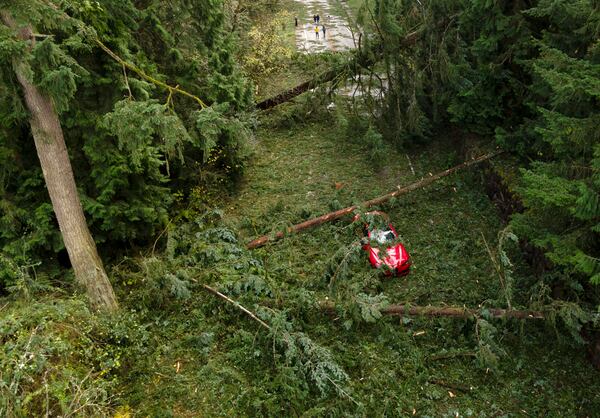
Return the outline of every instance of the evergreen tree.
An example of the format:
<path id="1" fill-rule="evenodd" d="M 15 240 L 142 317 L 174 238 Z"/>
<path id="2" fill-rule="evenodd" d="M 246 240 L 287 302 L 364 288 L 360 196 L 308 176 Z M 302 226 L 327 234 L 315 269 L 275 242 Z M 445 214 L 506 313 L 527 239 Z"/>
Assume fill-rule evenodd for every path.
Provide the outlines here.
<path id="1" fill-rule="evenodd" d="M 7 8 L 19 26 L 29 24 L 35 27 L 35 46 L 31 49 L 28 42 L 17 39 L 15 32 L 4 25 L 0 26 L 0 163 L 2 170 L 0 191 L 0 249 L 18 265 L 44 262 L 42 272 L 52 273 L 53 260 L 64 247 L 44 185 L 42 172 L 36 160 L 28 122 L 28 113 L 12 68 L 13 58 L 20 57 L 32 68 L 27 76 L 34 86 L 51 98 L 60 119 L 79 194 L 91 231 L 98 243 L 110 243 L 112 248 L 147 242 L 166 225 L 176 190 L 188 195 L 193 187 L 207 188 L 206 178 L 234 179 L 243 169 L 248 131 L 243 112 L 251 102 L 251 88 L 241 75 L 234 61 L 232 38 L 223 30 L 224 16 L 218 2 L 199 0 L 180 0 L 167 5 L 158 1 L 35 1 L 13 2 Z M 0 288 L 10 282 L 10 272 L 5 272 Z"/>
<path id="2" fill-rule="evenodd" d="M 30 113 L 31 131 L 47 188 L 63 239 L 75 272 L 76 279 L 85 287 L 92 306 L 100 310 L 114 311 L 119 307 L 92 237 L 88 229 L 77 190 L 61 127 L 55 105 L 50 95 L 34 84 L 30 78 L 33 71 L 29 62 L 29 56 L 36 48 L 35 36 L 31 26 L 26 24 L 20 28 L 8 10 L 1 10 L 0 14 L 6 27 L 17 33 L 14 41 L 24 43 L 25 47 L 20 54 L 13 58 L 13 66 L 16 77 L 22 88 L 26 105 Z"/>
<path id="3" fill-rule="evenodd" d="M 450 65 L 458 51 L 457 18 L 460 11 L 460 1 L 448 0 L 434 2 L 383 0 L 374 0 L 363 3 L 358 22 L 368 32 L 361 39 L 361 48 L 365 54 L 377 57 L 379 63 L 371 69 L 362 69 L 362 76 L 384 91 L 385 95 L 366 95 L 365 100 L 378 120 L 377 127 L 386 139 L 398 145 L 402 144 L 407 140 L 416 140 L 428 137 L 433 127 L 446 121 L 446 109 L 455 78 Z"/>
<path id="4" fill-rule="evenodd" d="M 524 212 L 513 217 L 512 226 L 519 235 L 544 251 L 554 267 L 547 277 L 565 288 L 574 289 L 577 297 L 598 303 L 597 289 L 582 290 L 591 283 L 600 284 L 600 192 L 599 188 L 600 122 L 599 108 L 600 76 L 600 3 L 596 0 L 544 0 L 530 1 L 450 0 L 438 2 L 374 0 L 364 4 L 361 23 L 367 32 L 362 47 L 380 62 L 369 72 L 385 79 L 385 94 L 374 99 L 367 97 L 375 109 L 373 113 L 379 120 L 378 128 L 387 139 L 399 144 L 404 140 L 430 136 L 433 127 L 453 123 L 465 129 L 496 138 L 498 144 L 513 152 L 524 164 L 515 190 L 526 207 Z"/>
<path id="5" fill-rule="evenodd" d="M 600 129 L 600 7 L 600 3 L 591 1 L 544 1 L 526 12 L 534 24 L 544 26 L 536 43 L 540 53 L 532 62 L 533 83 L 530 88 L 535 101 L 531 104 L 537 111 L 537 117 L 525 126 L 530 130 L 537 156 L 531 167 L 522 171 L 522 183 L 518 190 L 526 206 L 526 211 L 514 217 L 513 224 L 518 232 L 546 252 L 547 257 L 557 268 L 559 280 L 576 291 L 588 283 L 600 284 Z"/>

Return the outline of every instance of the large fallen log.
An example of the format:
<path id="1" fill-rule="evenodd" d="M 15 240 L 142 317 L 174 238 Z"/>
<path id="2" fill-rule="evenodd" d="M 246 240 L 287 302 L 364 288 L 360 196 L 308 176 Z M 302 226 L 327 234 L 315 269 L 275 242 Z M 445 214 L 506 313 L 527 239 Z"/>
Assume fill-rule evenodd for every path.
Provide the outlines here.
<path id="1" fill-rule="evenodd" d="M 545 319 L 544 312 L 540 311 L 526 310 L 514 310 L 495 308 L 472 309 L 463 307 L 446 307 L 424 306 L 416 306 L 397 304 L 389 305 L 380 311 L 382 315 L 391 316 L 417 316 L 440 317 L 449 317 L 470 319 L 479 317 L 499 319 L 503 318 L 524 319 Z M 326 312 L 331 313 L 335 313 L 335 305 L 331 303 L 322 303 L 321 308 Z"/>
<path id="2" fill-rule="evenodd" d="M 306 221 L 292 226 L 285 231 L 278 231 L 274 236 L 267 235 L 257 238 L 247 244 L 247 249 L 253 249 L 265 245 L 267 242 L 280 239 L 284 237 L 286 233 L 298 232 L 328 222 L 339 219 L 351 213 L 360 207 L 369 208 L 373 206 L 382 204 L 392 198 L 400 196 L 424 187 L 442 178 L 468 167 L 490 159 L 502 153 L 504 151 L 496 151 L 478 157 L 446 170 L 430 176 L 404 187 L 397 186 L 397 190 L 376 198 L 366 201 L 359 205 L 350 206 Z"/>
<path id="3" fill-rule="evenodd" d="M 259 109 L 264 110 L 272 108 L 280 104 L 287 102 L 303 93 L 315 88 L 320 85 L 332 81 L 337 77 L 344 72 L 343 68 L 335 68 L 325 72 L 314 78 L 272 97 L 257 103 L 256 106 Z"/>
<path id="4" fill-rule="evenodd" d="M 264 100 L 256 104 L 257 108 L 263 110 L 269 109 L 292 99 L 307 91 L 308 91 L 328 82 L 334 81 L 337 78 L 346 74 L 356 74 L 360 68 L 368 68 L 375 64 L 379 59 L 378 54 L 364 52 L 363 50 L 358 49 L 353 52 L 352 56 L 348 61 L 321 74 L 314 78 L 281 93 L 275 96 Z M 402 46 L 409 46 L 414 44 L 418 38 L 421 30 L 412 32 L 405 36 L 402 42 Z M 373 51 L 377 51 L 381 48 L 373 48 Z"/>
<path id="5" fill-rule="evenodd" d="M 520 310 L 512 310 L 496 308 L 478 309 L 471 309 L 459 307 L 445 307 L 398 305 L 391 305 L 381 310 L 382 315 L 397 316 L 420 316 L 443 317 L 473 318 L 478 317 L 503 318 L 526 319 L 545 319 L 544 313 L 540 311 Z"/>

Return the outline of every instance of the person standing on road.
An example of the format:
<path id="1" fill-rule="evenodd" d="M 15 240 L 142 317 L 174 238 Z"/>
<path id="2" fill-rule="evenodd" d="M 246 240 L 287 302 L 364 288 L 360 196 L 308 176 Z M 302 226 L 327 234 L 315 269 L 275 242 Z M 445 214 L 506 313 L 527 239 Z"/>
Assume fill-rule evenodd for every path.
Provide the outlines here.
<path id="1" fill-rule="evenodd" d="M 315 35 L 318 40 L 319 38 L 319 28 L 317 24 L 315 27 Z"/>
<path id="2" fill-rule="evenodd" d="M 313 18 L 313 22 L 316 23 L 317 23 L 317 17 L 314 13 Z"/>
<path id="3" fill-rule="evenodd" d="M 316 16 L 316 23 L 318 24 L 320 21 L 320 17 L 318 13 Z"/>
<path id="4" fill-rule="evenodd" d="M 295 27 L 299 26 L 298 25 L 298 18 L 296 17 L 294 17 L 295 21 Z"/>
<path id="5" fill-rule="evenodd" d="M 325 25 L 322 25 L 323 38 L 325 39 L 326 37 L 326 29 Z"/>

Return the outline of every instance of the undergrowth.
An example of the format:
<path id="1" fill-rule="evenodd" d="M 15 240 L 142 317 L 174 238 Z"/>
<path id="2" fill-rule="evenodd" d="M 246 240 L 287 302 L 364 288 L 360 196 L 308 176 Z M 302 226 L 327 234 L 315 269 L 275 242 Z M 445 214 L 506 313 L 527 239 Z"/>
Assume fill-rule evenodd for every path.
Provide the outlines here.
<path id="1" fill-rule="evenodd" d="M 460 416 L 591 416 L 600 406 L 596 392 L 600 378 L 586 363 L 583 347 L 565 333 L 578 334 L 578 327 L 590 319 L 570 306 L 559 306 L 553 322 L 496 321 L 483 315 L 473 319 L 386 317 L 380 311 L 392 303 L 478 307 L 545 307 L 550 299 L 541 289 L 533 299 L 521 296 L 534 287 L 531 275 L 507 232 L 482 188 L 482 175 L 476 170 L 464 172 L 383 206 L 413 259 L 413 271 L 404 278 L 389 278 L 370 268 L 361 244 L 363 222 L 338 221 L 249 252 L 243 244 L 257 235 L 268 234 L 325 212 L 374 197 L 459 162 L 452 149 L 432 144 L 419 153 L 387 150 L 384 166 L 374 170 L 364 145 L 330 129 L 336 115 L 300 106 L 263 118 L 253 159 L 239 193 L 219 210 L 206 211 L 190 207 L 161 234 L 154 247 L 111 266 L 110 272 L 123 308 L 118 317 L 109 319 L 92 314 L 79 299 L 49 296 L 24 267 L 14 279 L 15 289 L 0 313 L 2 348 L 0 352 L 0 413 L 9 416 L 105 416 L 117 412 L 134 416 Z M 302 124 L 300 115 L 291 124 L 286 112 L 304 115 L 308 122 Z M 229 301 L 212 293 L 206 286 L 228 297 Z M 256 315 L 251 318 L 239 305 Z"/>

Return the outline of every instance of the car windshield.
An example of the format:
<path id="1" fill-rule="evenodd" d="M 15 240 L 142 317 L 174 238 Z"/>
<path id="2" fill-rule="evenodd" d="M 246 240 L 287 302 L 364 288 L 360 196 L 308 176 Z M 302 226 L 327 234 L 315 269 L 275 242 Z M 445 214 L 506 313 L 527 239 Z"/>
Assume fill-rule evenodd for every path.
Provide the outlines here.
<path id="1" fill-rule="evenodd" d="M 378 229 L 371 231 L 371 239 L 375 240 L 380 244 L 385 244 L 385 243 L 393 241 L 395 238 L 393 231 L 389 230 L 376 230 Z"/>

